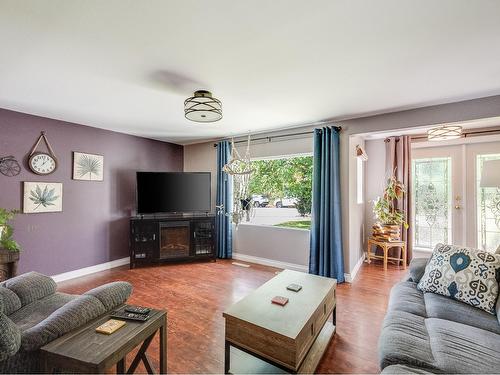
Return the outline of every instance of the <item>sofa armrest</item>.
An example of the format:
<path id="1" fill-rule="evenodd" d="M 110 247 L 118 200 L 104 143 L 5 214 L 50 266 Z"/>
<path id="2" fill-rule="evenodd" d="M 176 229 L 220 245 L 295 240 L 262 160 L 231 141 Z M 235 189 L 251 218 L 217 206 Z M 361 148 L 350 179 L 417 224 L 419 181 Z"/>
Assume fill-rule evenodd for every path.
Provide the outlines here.
<path id="1" fill-rule="evenodd" d="M 0 311 L 0 361 L 3 361 L 13 355 L 16 354 L 20 347 L 21 343 L 21 334 L 20 330 L 14 322 L 4 314 Z"/>
<path id="2" fill-rule="evenodd" d="M 412 281 L 413 282 L 418 283 L 424 274 L 426 265 L 427 265 L 429 259 L 427 258 L 416 258 L 412 259 L 409 266 L 408 281 Z"/>
<path id="3" fill-rule="evenodd" d="M 114 282 L 103 285 L 86 292 L 84 295 L 88 295 L 93 296 L 100 300 L 101 302 L 108 311 L 113 309 L 118 306 L 126 302 L 132 292 L 132 286 L 129 282 L 117 281 L 119 282 Z"/>
<path id="4" fill-rule="evenodd" d="M 4 286 L 14 292 L 20 299 L 22 306 L 25 306 L 35 301 L 53 294 L 56 292 L 57 285 L 53 279 L 49 277 L 36 272 L 29 272 L 10 279 L 5 282 Z"/>
<path id="5" fill-rule="evenodd" d="M 21 347 L 27 351 L 33 351 L 38 349 L 50 342 L 100 316 L 125 302 L 130 295 L 132 288 L 131 284 L 124 282 L 113 282 L 96 288 L 84 294 L 69 302 L 54 312 L 45 319 L 33 327 L 23 332 L 21 343 Z"/>
<path id="6" fill-rule="evenodd" d="M 21 347 L 27 351 L 35 351 L 48 343 L 81 326 L 105 313 L 106 310 L 101 302 L 96 297 L 82 295 L 64 305 L 38 324 L 22 333 Z"/>

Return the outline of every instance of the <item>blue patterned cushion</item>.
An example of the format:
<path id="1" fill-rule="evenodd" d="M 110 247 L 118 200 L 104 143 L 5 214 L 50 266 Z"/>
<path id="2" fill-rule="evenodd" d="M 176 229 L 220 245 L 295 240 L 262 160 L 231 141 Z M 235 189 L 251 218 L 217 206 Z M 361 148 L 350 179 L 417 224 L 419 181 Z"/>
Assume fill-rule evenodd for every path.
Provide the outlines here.
<path id="1" fill-rule="evenodd" d="M 484 310 L 491 314 L 495 314 L 495 304 L 499 293 L 500 265 L 500 256 L 489 252 L 450 245 L 437 244 L 435 249 L 426 267 L 425 272 L 418 285 L 418 290 L 444 295 Z"/>

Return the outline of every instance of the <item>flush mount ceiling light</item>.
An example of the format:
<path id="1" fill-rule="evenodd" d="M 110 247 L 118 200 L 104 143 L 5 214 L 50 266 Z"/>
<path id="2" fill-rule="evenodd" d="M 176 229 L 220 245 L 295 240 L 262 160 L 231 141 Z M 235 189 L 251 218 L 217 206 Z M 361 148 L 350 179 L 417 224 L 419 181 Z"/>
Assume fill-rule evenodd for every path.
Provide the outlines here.
<path id="1" fill-rule="evenodd" d="M 454 125 L 444 125 L 428 130 L 427 137 L 429 141 L 438 141 L 456 139 L 462 137 L 462 127 Z"/>
<path id="2" fill-rule="evenodd" d="M 185 100 L 184 105 L 185 117 L 190 120 L 197 122 L 214 122 L 220 120 L 222 117 L 222 106 L 221 101 L 213 97 L 211 92 L 204 90 L 199 90 L 194 92 L 194 96 Z"/>

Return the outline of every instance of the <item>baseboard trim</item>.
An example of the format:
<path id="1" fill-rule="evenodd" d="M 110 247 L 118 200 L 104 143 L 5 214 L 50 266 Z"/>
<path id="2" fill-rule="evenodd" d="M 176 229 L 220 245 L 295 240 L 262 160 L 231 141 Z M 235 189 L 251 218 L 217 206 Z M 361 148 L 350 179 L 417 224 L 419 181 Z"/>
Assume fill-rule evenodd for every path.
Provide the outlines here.
<path id="1" fill-rule="evenodd" d="M 238 253 L 233 252 L 232 257 L 233 259 L 247 262 L 279 268 L 284 269 L 288 269 L 297 271 L 302 272 L 308 272 L 308 267 L 303 265 L 296 264 L 279 261 L 266 258 L 252 256 L 244 254 Z"/>
<path id="2" fill-rule="evenodd" d="M 83 268 L 72 271 L 67 272 L 52 276 L 52 277 L 56 282 L 60 282 L 76 278 L 98 272 L 129 264 L 131 258 L 127 257 L 112 261 Z"/>
<path id="3" fill-rule="evenodd" d="M 345 273 L 344 276 L 346 282 L 351 283 L 353 282 L 358 272 L 364 261 L 365 257 L 364 253 L 363 255 L 358 261 L 353 269 L 351 273 Z"/>

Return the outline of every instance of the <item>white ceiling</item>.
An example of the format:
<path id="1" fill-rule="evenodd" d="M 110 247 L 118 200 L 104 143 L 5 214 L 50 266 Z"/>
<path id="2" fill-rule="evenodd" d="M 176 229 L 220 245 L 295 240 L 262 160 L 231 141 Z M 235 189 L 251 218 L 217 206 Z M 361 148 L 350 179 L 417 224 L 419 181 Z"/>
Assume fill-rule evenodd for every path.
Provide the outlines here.
<path id="1" fill-rule="evenodd" d="M 474 0 L 344 0 L 258 0 L 246 1 L 224 0 L 147 0 L 0 0 L 0 107 L 14 110 L 157 139 L 185 143 L 225 136 L 295 126 L 321 120 L 345 118 L 500 94 L 500 1 Z M 214 124 L 197 124 L 183 118 L 183 101 L 193 90 L 207 88 L 223 101 L 224 119 Z"/>

